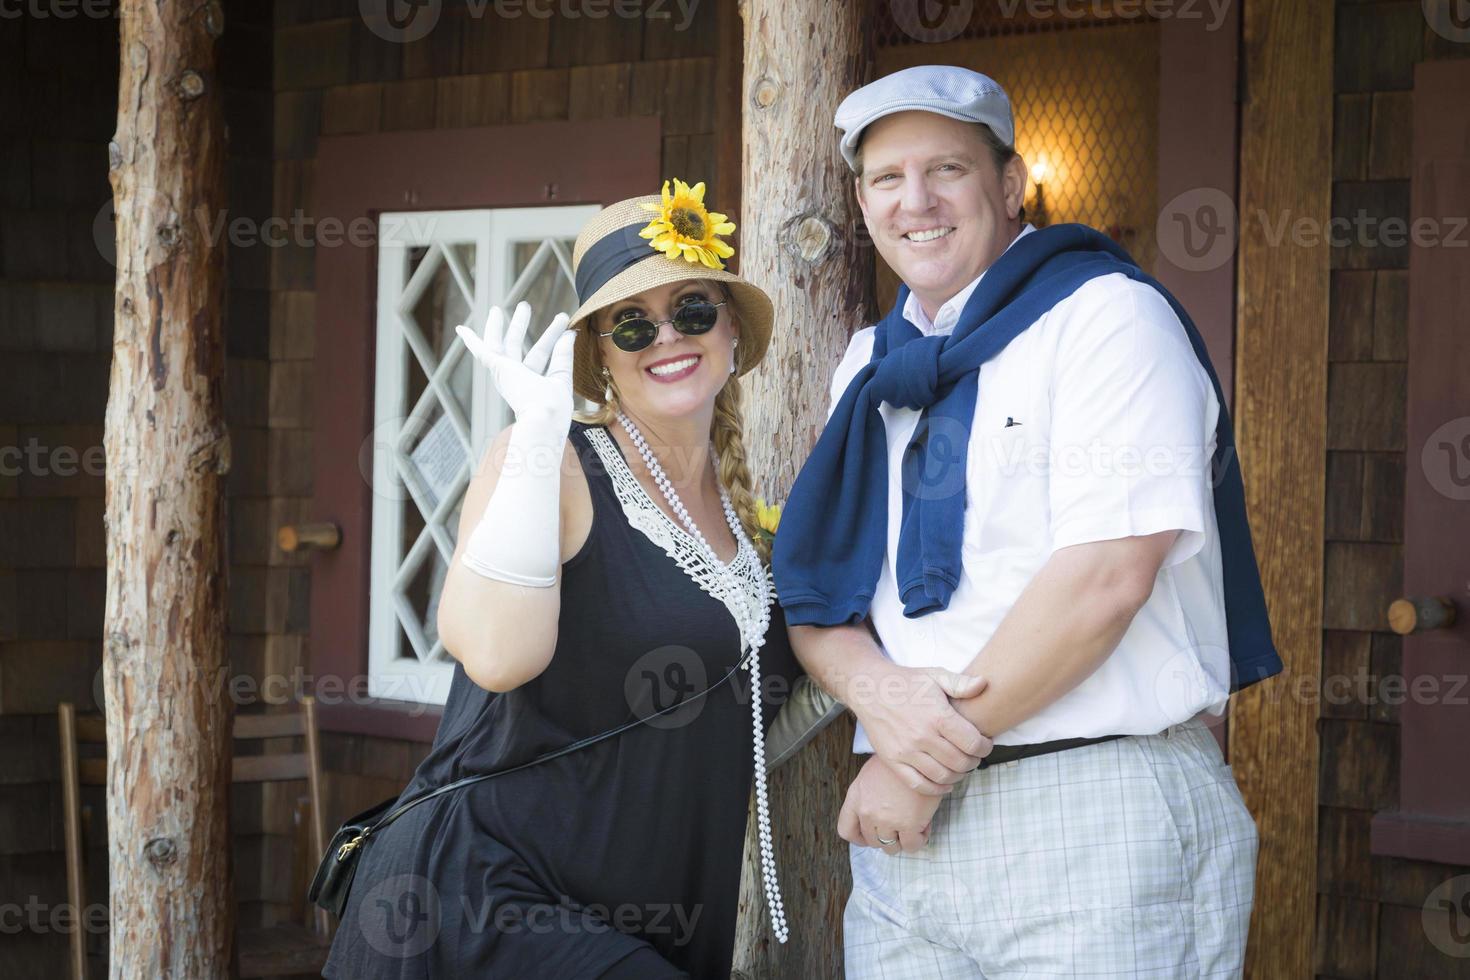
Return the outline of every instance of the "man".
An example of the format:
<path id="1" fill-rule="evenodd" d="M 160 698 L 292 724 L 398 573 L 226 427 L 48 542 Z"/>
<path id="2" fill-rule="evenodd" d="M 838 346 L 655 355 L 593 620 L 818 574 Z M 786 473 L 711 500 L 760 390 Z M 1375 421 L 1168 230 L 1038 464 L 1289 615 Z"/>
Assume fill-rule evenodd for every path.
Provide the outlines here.
<path id="1" fill-rule="evenodd" d="M 830 422 L 792 491 L 776 541 L 775 576 L 798 656 L 814 680 L 857 714 L 856 752 L 873 753 L 848 791 L 838 830 L 850 842 L 854 888 L 844 916 L 848 978 L 1019 976 L 1229 976 L 1241 972 L 1253 887 L 1257 832 L 1203 718 L 1221 713 L 1230 691 L 1279 671 L 1250 540 L 1228 416 L 1198 333 L 1169 295 L 1104 236 L 1076 224 L 1037 230 L 1024 222 L 1025 164 L 1016 152 L 1009 98 L 992 79 L 963 69 L 925 65 L 882 78 L 847 97 L 834 120 L 874 246 L 904 282 L 895 311 L 855 335 L 833 378 Z M 936 668 L 977 676 L 976 694 L 943 681 L 954 700 L 937 693 Z"/>

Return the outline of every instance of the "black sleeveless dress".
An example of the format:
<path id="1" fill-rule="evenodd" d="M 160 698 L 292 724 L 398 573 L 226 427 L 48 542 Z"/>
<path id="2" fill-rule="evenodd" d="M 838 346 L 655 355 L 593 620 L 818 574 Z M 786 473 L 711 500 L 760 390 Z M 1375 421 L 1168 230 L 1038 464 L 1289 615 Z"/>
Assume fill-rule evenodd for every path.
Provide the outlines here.
<path id="1" fill-rule="evenodd" d="M 564 565 L 558 639 L 551 664 L 538 678 L 501 695 L 477 687 L 458 665 L 435 742 L 401 798 L 470 774 L 508 767 L 683 700 L 680 708 L 587 749 L 420 804 L 374 838 L 364 852 L 324 975 L 333 978 L 428 977 L 583 980 L 653 951 L 694 978 L 729 978 L 746 820 L 753 770 L 749 672 L 741 670 L 703 698 L 693 696 L 724 678 L 739 658 L 739 630 L 724 604 L 702 589 L 675 561 L 691 557 L 690 539 L 658 510 L 634 479 L 607 430 L 574 423 L 571 434 L 590 487 L 595 517 L 586 545 Z M 792 655 L 780 607 L 773 604 L 769 632 L 760 652 L 763 720 L 768 727 L 800 669 Z"/>

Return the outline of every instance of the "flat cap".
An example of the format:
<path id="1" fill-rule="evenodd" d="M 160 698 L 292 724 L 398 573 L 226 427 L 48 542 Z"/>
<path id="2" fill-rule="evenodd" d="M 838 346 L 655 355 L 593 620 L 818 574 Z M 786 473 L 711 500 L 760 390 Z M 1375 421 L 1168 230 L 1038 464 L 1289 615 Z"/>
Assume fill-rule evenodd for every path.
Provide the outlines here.
<path id="1" fill-rule="evenodd" d="M 838 105 L 833 124 L 841 131 L 840 150 L 850 169 L 857 171 L 857 151 L 864 129 L 883 116 L 905 111 L 928 111 L 959 120 L 984 124 L 1007 146 L 1014 146 L 1014 122 L 1009 98 L 999 84 L 987 76 L 961 67 L 928 65 L 910 68 L 888 75 L 852 92 Z"/>

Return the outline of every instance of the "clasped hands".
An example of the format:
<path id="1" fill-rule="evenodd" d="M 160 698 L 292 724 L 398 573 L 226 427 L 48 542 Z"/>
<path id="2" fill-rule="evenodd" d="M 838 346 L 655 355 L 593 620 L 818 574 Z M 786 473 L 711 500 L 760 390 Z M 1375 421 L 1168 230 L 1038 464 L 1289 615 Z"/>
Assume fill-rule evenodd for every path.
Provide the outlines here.
<path id="1" fill-rule="evenodd" d="M 932 818 L 943 798 L 991 751 L 992 741 L 956 710 L 950 699 L 965 700 L 978 696 L 988 683 L 982 678 L 937 668 L 909 668 L 893 665 L 877 678 L 871 698 L 852 697 L 850 705 L 876 751 L 851 783 L 838 820 L 838 835 L 855 845 L 880 848 L 890 854 L 921 849 L 927 842 Z"/>

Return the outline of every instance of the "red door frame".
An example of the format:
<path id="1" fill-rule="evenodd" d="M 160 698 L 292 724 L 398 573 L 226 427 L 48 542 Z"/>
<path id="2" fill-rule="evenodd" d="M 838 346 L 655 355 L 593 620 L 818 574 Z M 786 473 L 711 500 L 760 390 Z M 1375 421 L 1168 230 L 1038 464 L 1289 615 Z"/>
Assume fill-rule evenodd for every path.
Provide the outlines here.
<path id="1" fill-rule="evenodd" d="M 1203 338 L 1229 408 L 1233 405 L 1235 338 L 1236 225 L 1233 213 L 1238 209 L 1240 5 L 1230 5 L 1223 22 L 1211 25 L 1203 18 L 1163 18 L 1160 22 L 1160 63 L 1157 188 L 1159 253 L 1154 275 L 1186 308 Z M 1225 719 L 1211 728 L 1224 753 L 1228 753 L 1228 708 Z M 1230 245 L 1210 246 L 1223 220 L 1229 229 Z M 1191 262 L 1197 255 L 1185 246 L 1206 246 L 1202 262 Z M 1171 262 L 1172 255 L 1188 267 Z"/>
<path id="2" fill-rule="evenodd" d="M 1470 520 L 1458 472 L 1465 435 L 1464 376 L 1470 365 L 1470 347 L 1463 338 L 1462 317 L 1470 302 L 1470 253 L 1463 247 L 1470 181 L 1470 113 L 1465 112 L 1463 93 L 1470 84 L 1470 61 L 1421 62 L 1416 68 L 1413 101 L 1413 166 L 1411 186 L 1411 229 L 1427 220 L 1436 237 L 1411 236 L 1409 258 L 1408 383 L 1403 542 L 1404 586 L 1406 596 L 1445 596 L 1458 608 L 1455 625 L 1403 637 L 1402 669 L 1408 695 L 1400 706 L 1400 796 L 1398 809 L 1375 814 L 1371 827 L 1371 852 L 1450 864 L 1470 865 L 1470 789 L 1464 748 L 1470 744 L 1470 707 L 1466 707 L 1466 668 L 1470 655 L 1470 551 L 1464 546 Z M 1423 681 L 1431 695 L 1417 695 Z"/>
<path id="3" fill-rule="evenodd" d="M 1202 237 L 1214 227 L 1213 202 L 1226 197 L 1232 209 L 1238 207 L 1239 25 L 1240 7 L 1232 4 L 1223 23 L 1211 24 L 1202 18 L 1165 18 L 1160 21 L 1160 71 L 1158 129 L 1158 203 L 1162 224 L 1181 219 Z M 1233 400 L 1236 260 L 1234 249 L 1211 252 L 1204 265 L 1182 268 L 1170 261 L 1169 250 L 1161 247 L 1155 274 L 1189 312 L 1204 340 L 1228 403 Z M 1234 220 L 1220 215 L 1229 225 L 1233 237 Z M 1172 236 L 1160 234 L 1160 244 Z"/>
<path id="4" fill-rule="evenodd" d="M 310 656 L 319 689 L 328 681 L 336 691 L 321 690 L 319 719 L 323 729 L 430 741 L 442 714 L 438 707 L 366 697 L 372 490 L 359 459 L 373 427 L 376 245 L 350 233 L 337 246 L 316 249 L 316 303 L 314 519 L 337 522 L 342 531 L 339 549 L 317 554 L 312 561 Z M 377 216 L 384 211 L 498 208 L 609 202 L 657 190 L 661 155 L 660 119 L 649 117 L 375 134 L 322 138 L 316 160 L 314 214 L 348 229 L 377 228 Z"/>

